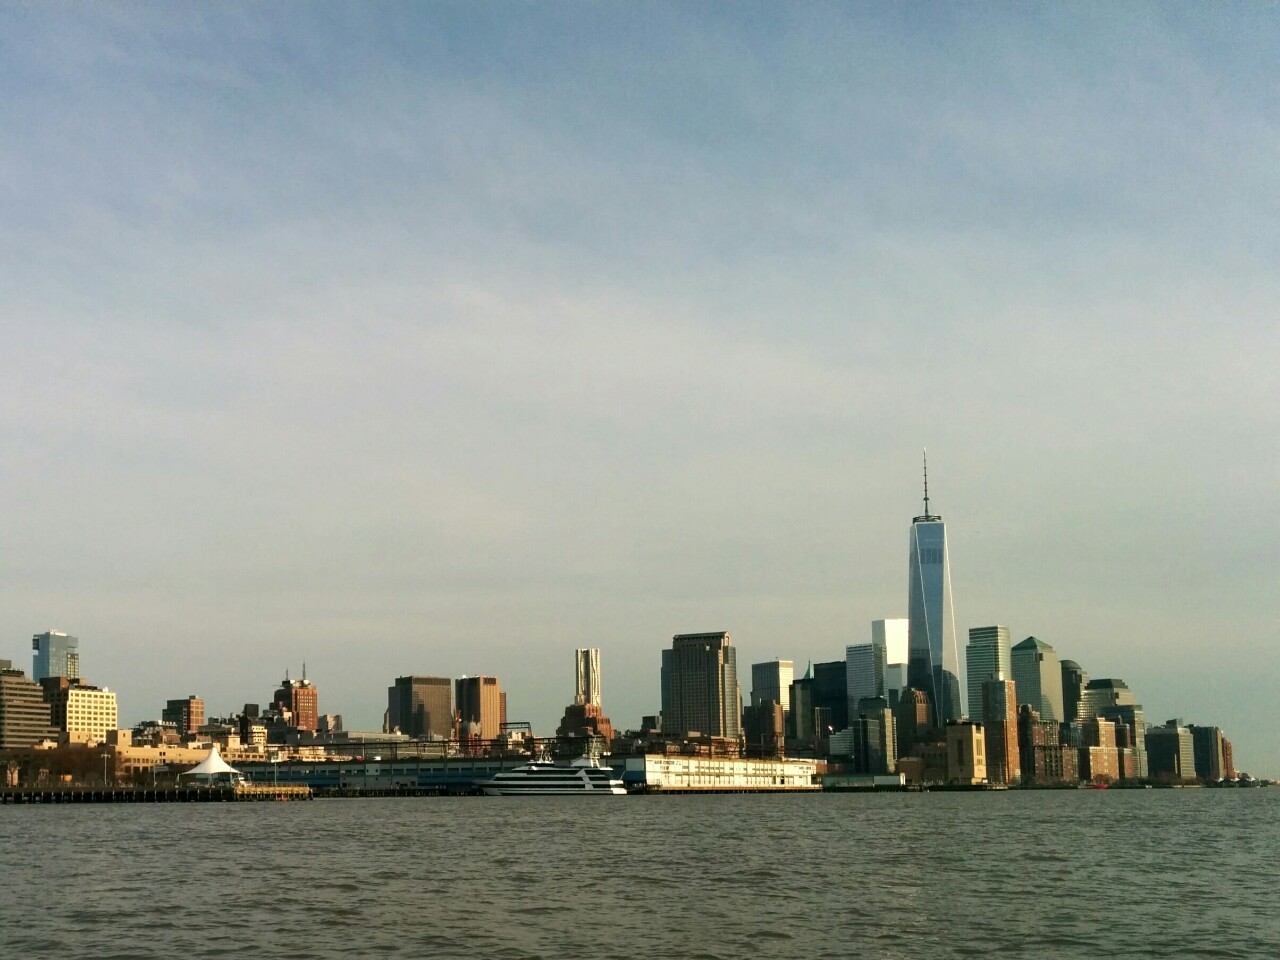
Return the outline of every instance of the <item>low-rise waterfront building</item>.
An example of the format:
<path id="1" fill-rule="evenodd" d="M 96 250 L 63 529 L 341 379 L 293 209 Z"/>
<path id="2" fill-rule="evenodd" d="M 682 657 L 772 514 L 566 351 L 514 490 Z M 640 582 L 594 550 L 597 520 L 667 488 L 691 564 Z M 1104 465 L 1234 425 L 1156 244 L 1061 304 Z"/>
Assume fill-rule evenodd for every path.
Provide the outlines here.
<path id="1" fill-rule="evenodd" d="M 921 782 L 925 784 L 946 784 L 948 776 L 948 751 L 945 739 L 916 744 L 914 754 L 921 762 Z"/>
<path id="2" fill-rule="evenodd" d="M 630 790 L 671 793 L 758 792 L 819 791 L 818 762 L 811 759 L 772 760 L 739 758 L 705 758 L 682 756 L 646 755 L 637 757 L 628 757 L 615 767 Z"/>
<path id="3" fill-rule="evenodd" d="M 962 721 L 948 723 L 946 729 L 947 771 L 947 782 L 952 785 L 973 786 L 988 783 L 984 730 L 981 723 Z"/>

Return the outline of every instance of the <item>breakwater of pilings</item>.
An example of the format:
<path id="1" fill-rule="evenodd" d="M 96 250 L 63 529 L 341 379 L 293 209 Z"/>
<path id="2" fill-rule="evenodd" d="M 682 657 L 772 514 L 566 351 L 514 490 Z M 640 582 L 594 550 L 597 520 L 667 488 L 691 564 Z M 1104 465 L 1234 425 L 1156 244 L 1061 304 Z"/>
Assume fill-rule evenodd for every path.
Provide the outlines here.
<path id="1" fill-rule="evenodd" d="M 36 786 L 0 788 L 0 804 L 167 803 L 204 803 L 308 800 L 313 796 L 310 787 L 287 785 L 278 786 L 251 784 L 236 786 L 176 786 L 163 787 L 149 786 L 123 787 L 101 786 Z"/>

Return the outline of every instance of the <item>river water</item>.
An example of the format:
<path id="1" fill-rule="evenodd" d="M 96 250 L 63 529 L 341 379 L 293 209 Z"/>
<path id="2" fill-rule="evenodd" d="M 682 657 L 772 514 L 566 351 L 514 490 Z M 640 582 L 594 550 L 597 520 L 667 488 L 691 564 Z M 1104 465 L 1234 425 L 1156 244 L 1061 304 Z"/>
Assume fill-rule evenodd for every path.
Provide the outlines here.
<path id="1" fill-rule="evenodd" d="M 1005 794 L 710 796 L 595 798 L 405 798 L 266 804 L 0 807 L 0 958 L 492 958 L 933 958 L 995 955 L 1025 957 L 1280 957 L 1280 788 L 1244 790 L 1010 792 Z"/>

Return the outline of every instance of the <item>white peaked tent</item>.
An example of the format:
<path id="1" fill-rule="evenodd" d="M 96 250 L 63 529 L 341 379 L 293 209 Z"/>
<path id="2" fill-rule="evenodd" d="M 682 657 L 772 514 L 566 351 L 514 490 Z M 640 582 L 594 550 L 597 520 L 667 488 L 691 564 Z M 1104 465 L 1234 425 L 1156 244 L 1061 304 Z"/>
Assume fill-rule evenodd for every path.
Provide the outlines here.
<path id="1" fill-rule="evenodd" d="M 192 778 L 199 783 L 209 784 L 220 783 L 233 783 L 242 777 L 240 772 L 232 767 L 221 757 L 218 745 L 214 744 L 208 756 L 200 763 L 194 767 L 179 774 L 180 781 L 186 778 Z"/>

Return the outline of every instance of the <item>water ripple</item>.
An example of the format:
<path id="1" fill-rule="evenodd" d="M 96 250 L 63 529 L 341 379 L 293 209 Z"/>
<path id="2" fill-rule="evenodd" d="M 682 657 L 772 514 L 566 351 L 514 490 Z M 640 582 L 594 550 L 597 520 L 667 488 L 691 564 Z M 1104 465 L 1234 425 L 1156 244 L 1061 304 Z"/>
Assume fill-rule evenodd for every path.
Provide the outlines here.
<path id="1" fill-rule="evenodd" d="M 1280 956 L 1280 933 L 1271 910 L 1280 844 L 1280 790 L 890 795 L 651 797 L 600 803 L 550 797 L 519 801 L 441 798 L 294 804 L 2 807 L 0 958 L 211 958 L 253 955 L 306 960 L 369 956 L 528 960 L 644 956 L 733 960 L 748 956 L 781 958 L 1040 956 L 1057 958 L 1178 956 L 1235 959 Z"/>

